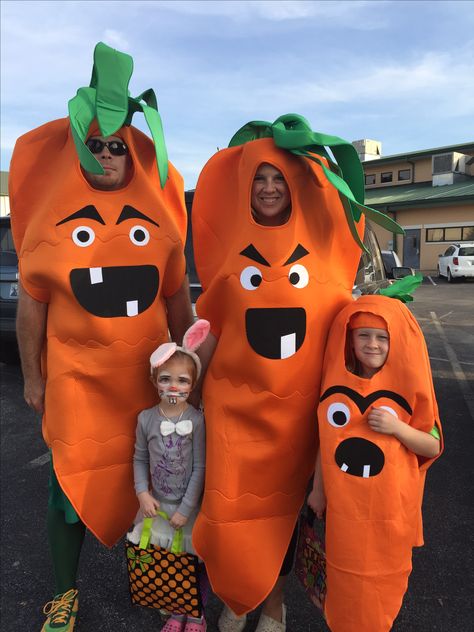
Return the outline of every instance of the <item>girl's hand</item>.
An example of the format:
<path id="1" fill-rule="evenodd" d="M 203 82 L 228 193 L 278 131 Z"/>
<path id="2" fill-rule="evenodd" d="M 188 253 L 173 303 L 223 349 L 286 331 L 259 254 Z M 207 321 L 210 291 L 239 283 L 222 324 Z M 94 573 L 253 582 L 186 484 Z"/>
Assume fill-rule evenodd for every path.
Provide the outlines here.
<path id="1" fill-rule="evenodd" d="M 394 435 L 399 427 L 400 421 L 397 417 L 390 413 L 386 410 L 381 408 L 372 407 L 368 415 L 368 423 L 371 429 L 379 433 L 390 435 Z"/>
<path id="2" fill-rule="evenodd" d="M 327 501 L 324 491 L 320 486 L 319 488 L 313 487 L 313 488 L 307 499 L 307 503 L 314 512 L 316 516 L 319 520 L 323 519 L 324 513 L 326 509 Z"/>
<path id="3" fill-rule="evenodd" d="M 147 490 L 138 494 L 137 495 L 142 513 L 143 513 L 144 517 L 154 517 L 159 509 L 160 505 L 159 501 L 154 498 Z"/>
<path id="4" fill-rule="evenodd" d="M 169 521 L 170 525 L 173 529 L 177 529 L 182 527 L 187 523 L 188 519 L 187 517 L 178 512 L 175 512 Z"/>

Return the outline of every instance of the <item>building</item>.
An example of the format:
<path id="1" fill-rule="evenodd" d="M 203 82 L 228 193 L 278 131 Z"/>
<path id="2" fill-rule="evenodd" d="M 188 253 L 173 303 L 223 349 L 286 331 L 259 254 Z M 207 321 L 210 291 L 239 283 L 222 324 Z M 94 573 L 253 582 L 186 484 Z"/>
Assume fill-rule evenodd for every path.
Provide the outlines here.
<path id="1" fill-rule="evenodd" d="M 364 169 L 366 189 L 366 204 L 393 217 L 405 230 L 405 236 L 395 235 L 377 226 L 373 226 L 382 250 L 396 250 L 404 265 L 427 271 L 436 271 L 438 255 L 444 252 L 450 243 L 462 241 L 474 241 L 474 142 L 448 146 L 382 157 L 381 143 L 373 140 L 354 141 Z"/>
<path id="2" fill-rule="evenodd" d="M 10 211 L 9 199 L 8 194 L 8 172 L 4 171 L 0 171 L 0 216 L 9 215 Z"/>

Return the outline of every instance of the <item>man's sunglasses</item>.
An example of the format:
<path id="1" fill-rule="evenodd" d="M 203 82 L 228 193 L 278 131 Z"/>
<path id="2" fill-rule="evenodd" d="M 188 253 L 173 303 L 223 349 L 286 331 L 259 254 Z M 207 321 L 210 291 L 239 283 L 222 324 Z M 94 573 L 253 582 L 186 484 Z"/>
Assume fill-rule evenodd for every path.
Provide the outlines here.
<path id="1" fill-rule="evenodd" d="M 122 142 L 114 140 L 112 141 L 103 141 L 99 139 L 91 138 L 85 143 L 92 154 L 97 154 L 101 152 L 106 146 L 112 156 L 120 156 L 128 154 L 128 148 L 126 144 Z"/>

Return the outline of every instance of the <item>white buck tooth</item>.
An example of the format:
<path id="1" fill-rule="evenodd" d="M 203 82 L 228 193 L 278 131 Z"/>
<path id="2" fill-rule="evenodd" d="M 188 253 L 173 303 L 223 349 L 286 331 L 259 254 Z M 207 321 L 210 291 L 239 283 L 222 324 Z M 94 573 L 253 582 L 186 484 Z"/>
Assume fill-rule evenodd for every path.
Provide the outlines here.
<path id="1" fill-rule="evenodd" d="M 366 478 L 370 477 L 370 472 L 371 466 L 369 465 L 364 465 L 363 470 L 363 477 Z"/>
<path id="2" fill-rule="evenodd" d="M 127 309 L 127 316 L 132 317 L 132 316 L 136 316 L 138 313 L 138 300 L 135 300 L 131 301 L 127 301 L 126 305 Z"/>
<path id="3" fill-rule="evenodd" d="M 281 359 L 287 358 L 293 355 L 296 351 L 296 333 L 292 333 L 287 335 L 281 336 L 280 345 L 281 343 Z"/>
<path id="4" fill-rule="evenodd" d="M 345 463 L 343 463 L 340 469 L 344 472 L 346 472 L 349 468 L 349 466 Z"/>
<path id="5" fill-rule="evenodd" d="M 90 275 L 90 283 L 93 284 L 102 283 L 103 281 L 102 269 L 101 267 L 97 267 L 95 268 L 91 268 L 89 269 Z"/>

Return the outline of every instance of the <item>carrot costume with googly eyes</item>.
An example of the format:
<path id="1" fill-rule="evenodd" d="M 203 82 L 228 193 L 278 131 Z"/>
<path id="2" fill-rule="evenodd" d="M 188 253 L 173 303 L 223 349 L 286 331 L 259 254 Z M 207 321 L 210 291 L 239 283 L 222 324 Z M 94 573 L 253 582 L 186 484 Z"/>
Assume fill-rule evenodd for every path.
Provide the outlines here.
<path id="1" fill-rule="evenodd" d="M 326 530 L 327 591 L 325 613 L 329 627 L 334 632 L 361 630 L 365 632 L 382 632 L 390 630 L 400 608 L 411 570 L 412 547 L 423 545 L 421 514 L 421 506 L 426 470 L 434 460 L 416 456 L 393 436 L 372 431 L 367 422 L 367 416 L 372 406 L 385 408 L 406 423 L 429 434 L 435 425 L 440 435 L 441 430 L 426 346 L 422 333 L 414 317 L 401 301 L 383 296 L 363 296 L 343 309 L 334 320 L 330 330 L 325 355 L 320 401 L 318 413 L 322 471 L 327 502 Z M 390 338 L 390 348 L 385 365 L 370 379 L 359 377 L 346 369 L 345 342 L 351 316 L 360 312 L 383 319 Z"/>
<path id="2" fill-rule="evenodd" d="M 158 112 L 152 90 L 133 100 L 127 90 L 132 68 L 131 58 L 100 43 L 96 48 L 94 70 L 90 88 L 81 88 L 70 104 L 70 117 L 45 124 L 19 138 L 15 147 L 10 174 L 12 228 L 19 257 L 21 284 L 34 299 L 48 303 L 47 342 L 44 357 L 46 384 L 43 435 L 52 452 L 55 472 L 61 487 L 84 523 L 105 545 L 112 546 L 130 526 L 137 509 L 133 480 L 132 463 L 137 413 L 154 405 L 157 393 L 148 379 L 148 358 L 155 347 L 169 338 L 164 298 L 171 296 L 181 287 L 185 273 L 183 246 L 187 229 L 182 178 L 167 158 Z M 133 171 L 129 183 L 115 191 L 97 191 L 86 181 L 80 167 L 100 173 L 102 168 L 84 144 L 87 134 L 119 135 L 129 149 Z M 156 143 L 130 124 L 131 116 L 137 110 L 144 110 Z"/>
<path id="3" fill-rule="evenodd" d="M 219 152 L 209 160 L 198 180 L 193 206 L 193 231 L 196 266 L 204 291 L 197 304 L 198 315 L 209 320 L 218 344 L 206 376 L 203 394 L 206 417 L 207 449 L 206 480 L 202 510 L 195 525 L 193 539 L 196 550 L 204 560 L 214 591 L 239 615 L 255 608 L 268 595 L 279 575 L 314 464 L 317 444 L 316 410 L 323 351 L 329 326 L 336 313 L 351 299 L 351 291 L 358 264 L 364 223 L 361 212 L 372 212 L 363 205 L 363 174 L 354 148 L 340 139 L 314 133 L 302 117 L 287 114 L 272 124 L 253 121 L 237 133 L 228 149 Z M 260 163 L 269 163 L 283 174 L 291 194 L 291 214 L 285 225 L 268 227 L 257 224 L 251 215 L 250 198 L 253 179 Z M 344 166 L 339 168 L 324 150 L 324 145 L 330 143 Z"/>

